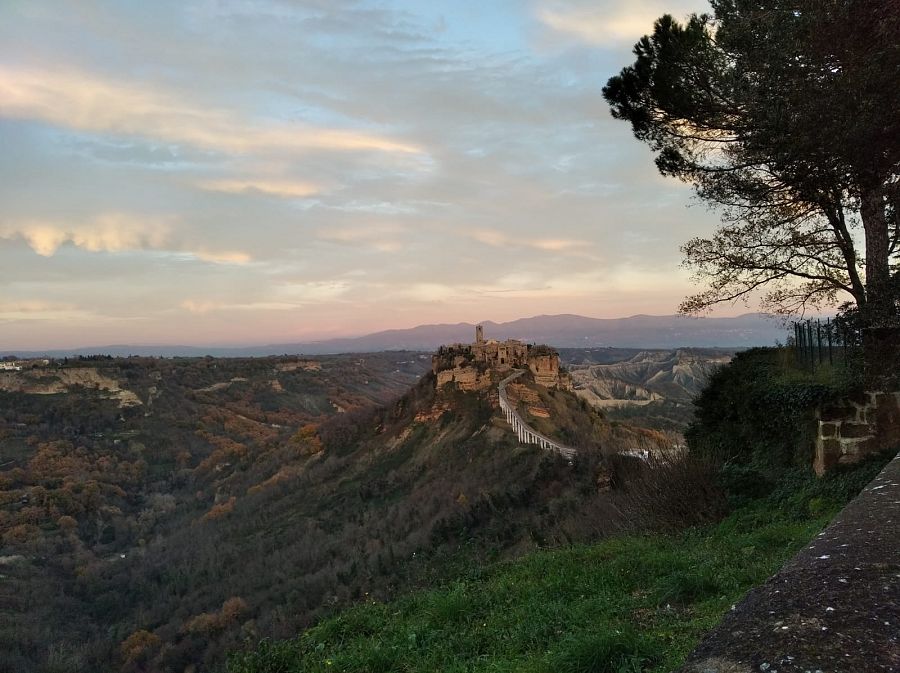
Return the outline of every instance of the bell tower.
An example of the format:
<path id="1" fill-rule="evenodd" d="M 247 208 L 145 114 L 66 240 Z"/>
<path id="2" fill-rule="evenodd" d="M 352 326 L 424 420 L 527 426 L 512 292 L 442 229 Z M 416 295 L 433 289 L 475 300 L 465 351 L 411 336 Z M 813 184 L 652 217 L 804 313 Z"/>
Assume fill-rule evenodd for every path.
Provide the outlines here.
<path id="1" fill-rule="evenodd" d="M 484 341 L 483 330 L 483 326 L 479 324 L 475 329 L 475 344 L 482 344 Z"/>

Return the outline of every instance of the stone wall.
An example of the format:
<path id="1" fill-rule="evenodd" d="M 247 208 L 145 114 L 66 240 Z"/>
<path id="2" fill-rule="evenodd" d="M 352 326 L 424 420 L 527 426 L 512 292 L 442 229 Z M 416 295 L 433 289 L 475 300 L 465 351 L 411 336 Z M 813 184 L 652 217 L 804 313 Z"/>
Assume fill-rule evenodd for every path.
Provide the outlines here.
<path id="1" fill-rule="evenodd" d="M 900 445 L 900 392 L 866 392 L 855 398 L 825 405 L 817 411 L 818 428 L 815 449 L 814 469 L 820 476 L 837 465 L 855 463 L 872 454 Z"/>
<path id="2" fill-rule="evenodd" d="M 468 391 L 474 391 L 486 389 L 492 385 L 491 377 L 489 373 L 481 373 L 474 367 L 460 367 L 455 369 L 444 370 L 437 373 L 436 387 L 439 389 L 443 386 L 449 383 L 455 383 L 459 390 Z"/>

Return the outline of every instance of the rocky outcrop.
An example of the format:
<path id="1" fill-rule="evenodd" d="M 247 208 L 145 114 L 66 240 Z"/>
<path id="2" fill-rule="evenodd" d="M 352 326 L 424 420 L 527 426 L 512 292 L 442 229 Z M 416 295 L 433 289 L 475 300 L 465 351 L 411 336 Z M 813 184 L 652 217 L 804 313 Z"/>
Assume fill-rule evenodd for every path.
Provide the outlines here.
<path id="1" fill-rule="evenodd" d="M 527 360 L 527 364 L 533 376 L 534 381 L 539 385 L 549 388 L 560 387 L 561 379 L 559 357 L 558 353 L 554 350 L 545 346 L 538 346 L 529 349 Z"/>
<path id="2" fill-rule="evenodd" d="M 39 395 L 64 394 L 76 386 L 102 391 L 106 396 L 118 400 L 120 407 L 137 406 L 143 404 L 135 393 L 121 387 L 118 381 L 105 376 L 94 367 L 63 367 L 59 368 L 37 368 L 20 371 L 0 371 L 0 390 Z"/>
<path id="3" fill-rule="evenodd" d="M 458 389 L 469 392 L 483 390 L 490 387 L 492 383 L 491 377 L 489 372 L 481 372 L 475 367 L 458 366 L 453 368 L 440 371 L 436 373 L 436 385 L 438 389 L 450 383 L 455 383 Z"/>

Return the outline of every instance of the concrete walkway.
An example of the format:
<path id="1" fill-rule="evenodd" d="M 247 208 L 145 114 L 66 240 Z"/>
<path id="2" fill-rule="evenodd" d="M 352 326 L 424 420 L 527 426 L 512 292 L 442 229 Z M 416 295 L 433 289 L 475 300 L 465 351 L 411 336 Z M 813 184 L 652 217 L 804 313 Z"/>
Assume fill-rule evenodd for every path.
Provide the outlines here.
<path id="1" fill-rule="evenodd" d="M 751 591 L 690 656 L 681 671 L 685 673 L 900 673 L 900 454 L 834 520 L 831 525 L 763 586 Z"/>

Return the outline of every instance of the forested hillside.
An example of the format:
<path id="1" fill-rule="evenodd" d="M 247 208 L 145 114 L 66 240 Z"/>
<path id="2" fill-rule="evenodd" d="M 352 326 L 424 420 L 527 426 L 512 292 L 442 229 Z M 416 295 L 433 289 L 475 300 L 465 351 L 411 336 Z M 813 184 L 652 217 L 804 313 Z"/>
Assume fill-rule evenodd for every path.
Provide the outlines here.
<path id="1" fill-rule="evenodd" d="M 217 518 L 225 516 L 252 487 L 278 482 L 280 468 L 298 456 L 319 451 L 317 430 L 325 419 L 352 416 L 353 410 L 396 399 L 422 374 L 428 362 L 417 354 L 400 353 L 311 359 L 286 358 L 216 360 L 209 358 L 176 360 L 96 357 L 46 363 L 30 362 L 20 371 L 0 371 L 0 575 L 0 669 L 14 671 L 55 670 L 107 670 L 128 632 L 140 601 L 127 587 L 151 560 L 173 549 L 168 541 L 178 532 L 191 550 Z M 170 603 L 147 594 L 147 603 L 185 621 L 209 606 L 199 597 Z M 193 564 L 181 579 L 194 584 L 206 571 Z M 171 576 L 156 579 L 163 584 L 178 582 Z"/>
<path id="2" fill-rule="evenodd" d="M 601 454 L 664 440 L 659 434 L 610 424 L 570 392 L 533 390 L 527 380 L 522 384 L 523 414 L 547 408 L 564 420 L 566 438 L 583 449 L 575 465 L 535 448 L 520 447 L 496 408 L 496 388 L 482 395 L 436 390 L 430 374 L 409 388 L 426 366 L 420 356 L 400 353 L 301 360 L 287 358 L 248 360 L 95 359 L 42 366 L 8 375 L 2 402 L 0 517 L 3 610 L 0 619 L 0 669 L 14 671 L 209 671 L 221 666 L 225 652 L 264 637 L 286 637 L 342 605 L 389 596 L 448 576 L 478 560 L 501 558 L 544 546 L 591 540 L 627 525 L 609 496 L 616 472 Z M 564 432 L 541 417 L 546 432 Z"/>

